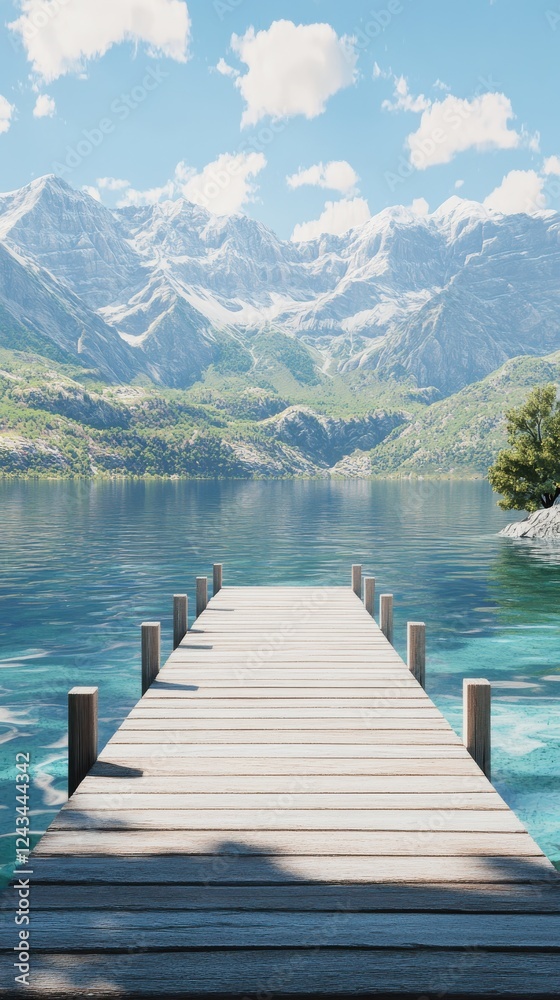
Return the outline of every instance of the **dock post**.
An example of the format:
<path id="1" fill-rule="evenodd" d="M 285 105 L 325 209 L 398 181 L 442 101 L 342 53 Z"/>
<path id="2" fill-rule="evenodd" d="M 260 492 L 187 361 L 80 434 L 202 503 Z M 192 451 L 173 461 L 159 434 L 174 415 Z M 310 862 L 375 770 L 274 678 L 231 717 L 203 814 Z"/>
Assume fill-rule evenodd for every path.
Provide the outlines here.
<path id="1" fill-rule="evenodd" d="M 389 642 L 392 644 L 393 638 L 393 594 L 384 594 L 380 596 L 380 626 L 381 630 Z"/>
<path id="2" fill-rule="evenodd" d="M 364 603 L 366 611 L 374 618 L 375 588 L 375 577 L 364 577 Z"/>
<path id="3" fill-rule="evenodd" d="M 487 679 L 463 679 L 463 741 L 466 748 L 488 779 L 491 775 L 491 685 Z"/>
<path id="4" fill-rule="evenodd" d="M 352 588 L 354 593 L 361 599 L 362 593 L 362 566 L 355 563 L 352 567 Z"/>
<path id="5" fill-rule="evenodd" d="M 424 623 L 418 622 L 408 622 L 407 627 L 407 658 L 408 666 L 411 672 L 420 685 L 425 688 L 426 641 L 426 627 Z"/>
<path id="6" fill-rule="evenodd" d="M 160 667 L 161 626 L 159 622 L 143 622 L 141 628 L 142 666 L 142 694 L 143 696 L 158 674 Z"/>
<path id="7" fill-rule="evenodd" d="M 222 587 L 223 567 L 221 563 L 217 563 L 213 565 L 213 597 L 219 592 Z"/>
<path id="8" fill-rule="evenodd" d="M 206 608 L 208 603 L 208 582 L 207 577 L 196 577 L 196 617 L 198 618 Z"/>
<path id="9" fill-rule="evenodd" d="M 73 687 L 68 694 L 68 796 L 71 796 L 90 770 L 97 758 L 98 702 L 98 687 Z"/>
<path id="10" fill-rule="evenodd" d="M 188 596 L 183 594 L 173 596 L 173 648 L 176 649 L 180 644 L 188 630 Z"/>

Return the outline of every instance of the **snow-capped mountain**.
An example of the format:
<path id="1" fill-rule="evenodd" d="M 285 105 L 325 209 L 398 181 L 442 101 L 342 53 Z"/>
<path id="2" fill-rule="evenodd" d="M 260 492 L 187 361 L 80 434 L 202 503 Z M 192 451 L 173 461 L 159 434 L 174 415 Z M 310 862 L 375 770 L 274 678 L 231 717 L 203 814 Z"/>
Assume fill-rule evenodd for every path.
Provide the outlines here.
<path id="1" fill-rule="evenodd" d="M 453 198 L 424 218 L 403 207 L 388 209 L 340 237 L 328 236 L 303 244 L 280 241 L 268 228 L 241 215 L 219 219 L 185 200 L 114 212 L 53 176 L 46 176 L 17 191 L 0 196 L 0 307 L 21 327 L 55 343 L 61 349 L 112 378 L 127 382 L 141 372 L 166 385 L 183 386 L 193 381 L 219 354 L 230 336 L 250 348 L 254 335 L 276 330 L 295 337 L 313 349 L 324 370 L 359 366 L 407 371 L 423 386 L 436 386 L 446 395 L 490 373 L 512 356 L 541 355 L 560 349 L 560 215 L 552 212 L 511 216 L 490 215 L 480 204 Z"/>

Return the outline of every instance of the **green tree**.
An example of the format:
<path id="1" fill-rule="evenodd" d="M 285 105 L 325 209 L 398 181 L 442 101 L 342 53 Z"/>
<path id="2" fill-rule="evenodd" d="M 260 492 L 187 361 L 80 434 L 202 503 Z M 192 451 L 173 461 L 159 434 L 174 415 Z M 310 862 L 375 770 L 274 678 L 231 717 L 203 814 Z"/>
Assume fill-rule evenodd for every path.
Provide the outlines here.
<path id="1" fill-rule="evenodd" d="M 498 505 L 505 510 L 514 509 L 531 511 L 551 507 L 560 495 L 560 404 L 557 400 L 557 390 L 554 384 L 533 389 L 524 405 L 516 409 L 509 410 L 506 414 L 509 447 L 499 453 L 495 463 L 489 470 L 488 477 L 493 490 L 503 496 Z"/>

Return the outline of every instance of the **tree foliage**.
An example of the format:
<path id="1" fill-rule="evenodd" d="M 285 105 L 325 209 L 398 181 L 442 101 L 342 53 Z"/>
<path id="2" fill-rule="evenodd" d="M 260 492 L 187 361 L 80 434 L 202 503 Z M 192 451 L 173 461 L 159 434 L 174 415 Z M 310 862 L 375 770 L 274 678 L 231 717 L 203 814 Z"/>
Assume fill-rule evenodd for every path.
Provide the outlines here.
<path id="1" fill-rule="evenodd" d="M 560 404 L 557 400 L 557 391 L 554 383 L 533 389 L 522 407 L 509 410 L 506 414 L 509 448 L 502 450 L 487 475 L 493 490 L 503 496 L 498 505 L 505 510 L 514 509 L 531 511 L 551 507 L 560 495 Z"/>

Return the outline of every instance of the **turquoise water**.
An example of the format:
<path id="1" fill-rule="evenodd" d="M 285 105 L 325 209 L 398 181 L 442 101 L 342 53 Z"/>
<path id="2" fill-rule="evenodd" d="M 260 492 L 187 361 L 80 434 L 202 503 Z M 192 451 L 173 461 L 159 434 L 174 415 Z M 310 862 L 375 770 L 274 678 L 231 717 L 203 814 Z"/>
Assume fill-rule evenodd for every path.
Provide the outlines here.
<path id="1" fill-rule="evenodd" d="M 509 518 L 498 510 L 488 486 L 480 482 L 312 482 L 152 483 L 0 482 L 0 616 L 1 862 L 8 866 L 14 859 L 13 827 L 15 816 L 14 764 L 17 751 L 31 753 L 33 829 L 39 836 L 65 800 L 67 689 L 77 684 L 100 686 L 100 742 L 106 742 L 139 696 L 139 623 L 145 619 L 162 620 L 164 655 L 170 651 L 172 593 L 187 591 L 193 607 L 195 576 L 210 573 L 212 561 L 223 561 L 225 584 L 347 584 L 354 561 L 378 579 L 378 592 L 395 592 L 395 646 L 404 654 L 406 620 L 426 620 L 428 631 L 427 691 L 459 732 L 463 676 L 487 676 L 493 683 L 493 781 L 550 857 L 560 861 L 560 548 L 499 538 L 496 533 Z"/>

